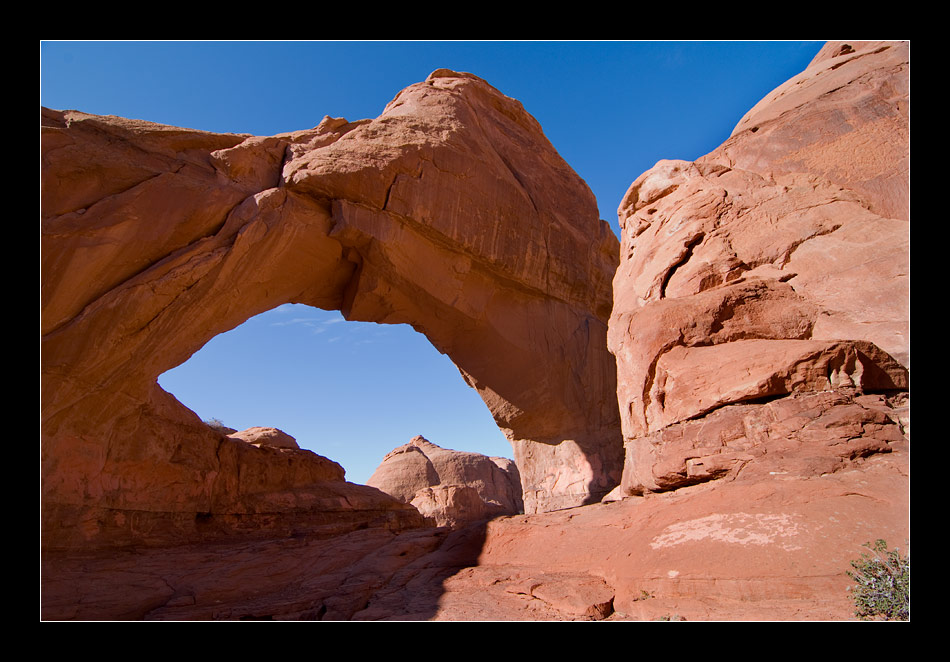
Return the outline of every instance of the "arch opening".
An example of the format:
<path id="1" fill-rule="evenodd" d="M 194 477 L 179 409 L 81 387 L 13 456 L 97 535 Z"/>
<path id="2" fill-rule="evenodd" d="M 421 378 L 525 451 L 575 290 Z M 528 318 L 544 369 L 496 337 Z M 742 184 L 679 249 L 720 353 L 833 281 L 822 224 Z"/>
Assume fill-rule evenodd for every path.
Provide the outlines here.
<path id="1" fill-rule="evenodd" d="M 347 481 L 364 485 L 387 453 L 420 434 L 444 448 L 510 458 L 513 450 L 475 389 L 467 385 L 452 361 L 409 325 L 348 321 L 337 311 L 327 311 L 302 304 L 285 304 L 255 316 L 230 331 L 217 335 L 184 363 L 160 375 L 159 385 L 205 421 L 216 419 L 239 431 L 254 426 L 278 428 L 295 438 L 299 445 L 344 466 Z"/>

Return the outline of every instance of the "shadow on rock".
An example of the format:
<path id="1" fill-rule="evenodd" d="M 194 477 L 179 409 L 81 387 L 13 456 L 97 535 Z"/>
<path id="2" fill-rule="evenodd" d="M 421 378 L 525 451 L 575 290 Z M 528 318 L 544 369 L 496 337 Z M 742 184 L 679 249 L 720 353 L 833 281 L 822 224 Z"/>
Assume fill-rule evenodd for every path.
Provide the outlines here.
<path id="1" fill-rule="evenodd" d="M 237 542 L 222 542 L 157 549 L 127 549 L 122 551 L 45 554 L 43 566 L 42 616 L 44 620 L 428 620 L 437 613 L 443 581 L 463 568 L 476 564 L 485 539 L 486 521 L 454 531 L 446 528 L 416 529 L 395 533 L 381 529 L 366 529 L 326 539 L 293 538 Z"/>

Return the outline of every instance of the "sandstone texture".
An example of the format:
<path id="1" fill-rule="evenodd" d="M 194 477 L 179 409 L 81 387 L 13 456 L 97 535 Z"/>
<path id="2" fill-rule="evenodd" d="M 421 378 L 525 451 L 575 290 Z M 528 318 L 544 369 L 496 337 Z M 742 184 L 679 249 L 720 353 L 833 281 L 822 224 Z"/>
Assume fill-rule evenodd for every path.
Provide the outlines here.
<path id="1" fill-rule="evenodd" d="M 761 480 L 773 475 L 818 476 L 837 471 L 874 454 L 908 450 L 908 443 L 900 419 L 899 411 L 907 396 L 853 395 L 840 391 L 800 393 L 763 404 L 736 404 L 725 406 L 700 419 L 680 422 L 627 443 L 625 469 L 620 494 L 629 495 L 668 490 L 719 478 Z"/>
<path id="2" fill-rule="evenodd" d="M 808 620 L 854 620 L 848 592 L 850 560 L 860 557 L 863 543 L 881 537 L 906 553 L 909 543 L 909 496 L 906 451 L 872 455 L 858 466 L 852 465 L 840 471 L 804 477 L 789 473 L 760 476 L 758 480 L 713 481 L 689 487 L 539 516 L 502 518 L 489 523 L 476 571 L 500 578 L 516 569 L 583 574 L 602 580 L 613 592 L 611 620 Z M 442 602 L 447 608 L 464 594 L 447 593 Z M 473 602 L 473 590 L 463 598 Z"/>
<path id="3" fill-rule="evenodd" d="M 623 232 L 613 298 L 600 289 L 612 258 L 601 224 L 584 222 L 587 197 L 520 106 L 475 77 L 441 70 L 400 94 L 377 121 L 327 120 L 312 131 L 268 138 L 221 136 L 77 113 L 44 111 L 43 618 L 49 620 L 330 620 L 400 621 L 855 620 L 848 591 L 850 563 L 876 538 L 909 553 L 909 44 L 900 42 L 827 43 L 808 68 L 754 106 L 723 146 L 694 162 L 662 161 L 632 184 L 618 211 Z M 285 300 L 339 308 L 350 318 L 412 322 L 456 362 L 513 440 L 525 513 L 470 521 L 462 517 L 503 498 L 494 460 L 447 451 L 418 437 L 386 456 L 370 486 L 348 484 L 340 465 L 307 451 L 252 440 L 279 438 L 275 431 L 223 435 L 199 421 L 153 381 L 215 334 Z M 435 527 L 418 512 L 453 513 L 452 526 Z M 617 363 L 602 361 L 606 342 Z"/>
<path id="4" fill-rule="evenodd" d="M 729 620 L 834 621 L 855 620 L 848 593 L 850 560 L 860 557 L 863 543 L 880 537 L 906 551 L 908 497 L 906 455 L 897 452 L 870 456 L 861 466 L 818 476 L 773 475 L 767 480 L 706 483 L 671 491 L 550 513 L 497 518 L 456 529 L 438 528 L 393 531 L 372 527 L 329 537 L 300 536 L 259 540 L 227 540 L 162 549 L 142 548 L 48 555 L 44 586 L 44 618 L 51 620 L 151 620 L 580 621 Z"/>
<path id="5" fill-rule="evenodd" d="M 272 448 L 281 448 L 295 450 L 299 450 L 299 446 L 294 438 L 286 433 L 278 429 L 270 427 L 254 427 L 241 431 L 237 431 L 227 434 L 228 438 L 242 441 L 259 447 L 264 446 Z"/>
<path id="6" fill-rule="evenodd" d="M 614 281 L 614 305 L 609 328 L 609 344 L 618 364 L 618 394 L 626 451 L 622 495 L 641 494 L 739 474 L 752 478 L 768 471 L 809 476 L 840 470 L 874 453 L 890 452 L 906 441 L 899 410 L 906 406 L 909 383 L 909 242 L 908 43 L 898 42 L 827 44 L 805 71 L 771 93 L 740 121 L 728 142 L 695 162 L 662 161 L 632 184 L 618 210 L 622 231 L 621 263 Z"/>
<path id="7" fill-rule="evenodd" d="M 475 387 L 514 446 L 528 512 L 594 502 L 619 482 L 624 454 L 615 402 L 616 366 L 605 346 L 618 244 L 585 183 L 561 159 L 525 108 L 473 75 L 441 70 L 398 94 L 377 119 L 352 122 L 326 117 L 316 128 L 272 137 L 210 133 L 72 111 L 42 110 L 42 484 L 44 544 L 68 547 L 138 541 L 141 532 L 180 528 L 187 539 L 197 517 L 259 514 L 265 528 L 265 512 L 248 502 L 263 499 L 280 513 L 286 499 L 261 495 L 311 489 L 311 457 L 234 444 L 211 430 L 157 385 L 157 376 L 186 360 L 211 338 L 287 301 L 342 311 L 346 319 L 411 325 L 454 361 L 466 382 Z M 254 474 L 268 477 L 251 488 L 235 477 Z"/>
<path id="8" fill-rule="evenodd" d="M 524 511 L 519 473 L 515 463 L 506 458 L 488 457 L 481 454 L 444 449 L 417 435 L 408 443 L 389 452 L 366 483 L 406 503 L 410 503 L 439 526 L 455 526 L 461 523 L 486 519 L 496 516 L 518 514 Z"/>

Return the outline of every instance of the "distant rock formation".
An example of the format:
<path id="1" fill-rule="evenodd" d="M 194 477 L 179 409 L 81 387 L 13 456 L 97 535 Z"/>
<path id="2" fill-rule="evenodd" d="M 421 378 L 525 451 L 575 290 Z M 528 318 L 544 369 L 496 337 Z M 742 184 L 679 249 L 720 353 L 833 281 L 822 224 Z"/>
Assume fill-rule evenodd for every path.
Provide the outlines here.
<path id="1" fill-rule="evenodd" d="M 416 507 L 424 516 L 434 519 L 438 526 L 453 526 L 461 523 L 486 519 L 494 516 L 518 514 L 524 511 L 519 473 L 515 463 L 508 459 L 442 448 L 417 435 L 408 443 L 389 452 L 370 478 L 367 484 Z"/>
<path id="2" fill-rule="evenodd" d="M 242 441 L 259 447 L 262 446 L 295 450 L 299 450 L 299 446 L 294 438 L 286 433 L 278 429 L 270 427 L 252 427 L 242 431 L 235 431 L 227 435 L 229 438 Z"/>
<path id="3" fill-rule="evenodd" d="M 908 389 L 909 343 L 908 44 L 898 42 L 827 44 L 806 70 L 771 93 L 742 119 L 726 144 L 694 162 L 662 161 L 632 183 L 618 210 L 622 232 L 621 263 L 614 281 L 614 303 L 608 343 L 618 362 L 618 394 L 627 453 L 622 491 L 628 494 L 676 487 L 733 474 L 750 462 L 770 462 L 770 470 L 831 471 L 904 440 L 897 412 L 907 398 L 883 400 L 890 413 L 867 407 L 861 393 L 897 394 Z M 792 455 L 809 456 L 814 462 L 791 460 Z"/>

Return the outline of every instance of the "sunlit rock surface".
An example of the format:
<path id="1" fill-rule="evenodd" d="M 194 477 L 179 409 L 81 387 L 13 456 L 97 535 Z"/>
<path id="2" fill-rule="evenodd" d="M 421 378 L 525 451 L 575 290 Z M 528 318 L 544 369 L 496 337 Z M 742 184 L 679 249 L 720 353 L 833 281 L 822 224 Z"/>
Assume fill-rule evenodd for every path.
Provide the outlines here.
<path id="1" fill-rule="evenodd" d="M 828 44 L 805 71 L 769 94 L 742 119 L 726 144 L 694 162 L 662 161 L 632 184 L 618 210 L 622 231 L 621 263 L 615 278 L 609 343 L 618 363 L 618 395 L 627 454 L 623 489 L 630 493 L 691 483 L 727 474 L 726 468 L 769 456 L 767 438 L 801 448 L 800 453 L 827 457 L 831 467 L 866 456 L 868 450 L 843 455 L 831 438 L 784 438 L 807 423 L 799 412 L 793 422 L 784 418 L 803 406 L 772 402 L 761 414 L 742 414 L 746 431 L 724 434 L 721 423 L 704 422 L 731 416 L 721 407 L 838 390 L 842 397 L 826 401 L 806 418 L 845 417 L 825 410 L 837 404 L 847 408 L 852 438 L 881 435 L 859 431 L 871 420 L 852 405 L 854 393 L 898 393 L 908 390 L 909 345 L 908 44 L 897 42 Z M 882 434 L 890 441 L 904 438 L 896 422 L 886 416 L 872 424 L 892 427 Z"/>
<path id="2" fill-rule="evenodd" d="M 369 479 L 367 484 L 416 507 L 422 514 L 433 519 L 438 526 L 453 526 L 461 523 L 486 519 L 496 516 L 522 513 L 524 509 L 521 492 L 521 483 L 517 467 L 510 459 L 446 449 L 432 443 L 420 435 L 387 454 Z"/>
<path id="3" fill-rule="evenodd" d="M 155 376 L 194 352 L 179 306 L 211 329 L 244 321 L 243 300 L 263 288 L 274 295 L 260 310 L 287 299 L 276 272 L 234 290 L 235 275 L 270 263 L 260 251 L 320 257 L 327 307 L 361 310 L 392 300 L 394 320 L 423 304 L 391 297 L 398 288 L 381 276 L 392 241 L 382 242 L 352 230 L 352 218 L 379 219 L 379 199 L 405 200 L 431 169 L 452 171 L 453 158 L 433 157 L 372 197 L 352 207 L 322 203 L 321 188 L 303 173 L 307 152 L 374 125 L 330 120 L 313 132 L 273 138 L 223 137 L 109 119 L 50 114 L 111 138 L 86 151 L 89 167 L 48 169 L 65 183 L 54 216 L 67 226 L 105 201 L 142 186 L 143 211 L 166 200 L 148 193 L 170 179 L 202 200 L 208 191 L 243 201 L 212 234 L 178 236 L 169 228 L 149 225 L 149 260 L 124 241 L 97 242 L 95 233 L 46 238 L 70 243 L 77 256 L 109 256 L 70 280 L 68 260 L 48 265 L 60 283 L 44 294 L 44 324 L 44 523 L 64 526 L 43 535 L 55 543 L 74 541 L 81 550 L 44 549 L 43 616 L 48 619 L 281 620 L 854 620 L 847 573 L 867 542 L 880 539 L 909 552 L 908 109 L 907 43 L 829 43 L 804 72 L 770 94 L 745 117 L 724 146 L 693 163 L 662 162 L 635 182 L 619 211 L 625 233 L 609 335 L 619 371 L 625 457 L 622 481 L 607 503 L 492 519 L 452 528 L 419 528 L 416 509 L 369 486 L 350 492 L 334 462 L 294 449 L 260 448 L 216 434 L 153 384 Z M 526 495 L 551 507 L 591 491 L 614 466 L 588 437 L 565 434 L 559 443 L 517 442 L 532 417 L 504 388 L 495 397 L 474 377 L 497 418 L 512 434 Z M 187 544 L 159 547 L 104 545 L 145 535 L 162 517 L 147 505 L 176 504 L 170 514 Z M 402 100 L 406 111 L 425 103 L 453 106 L 440 88 L 477 84 L 439 72 Z M 346 173 L 360 172 L 359 161 L 339 152 L 340 174 L 315 157 L 312 170 L 349 192 Z M 564 384 L 564 401 L 582 398 L 569 386 L 603 368 L 590 322 L 590 365 Z M 99 219 L 100 231 L 135 236 L 135 215 Z M 473 293 L 469 274 L 488 267 L 474 259 L 471 270 L 438 271 L 436 275 Z M 297 301 L 316 303 L 318 289 L 301 268 Z M 143 149 L 131 160 L 109 151 L 131 134 Z M 289 503 L 305 504 L 296 530 L 285 530 Z M 234 534 L 239 510 L 263 537 Z M 48 138 L 67 151 L 76 144 L 60 126 Z M 197 224 L 215 204 L 213 195 L 188 213 Z M 317 527 L 315 512 L 329 516 L 332 493 L 341 517 Z M 288 499 L 261 518 L 247 504 L 275 502 Z M 334 299 L 334 284 L 353 282 L 351 299 Z M 199 538 L 201 527 L 228 529 L 226 536 Z M 593 418 L 601 391 L 586 385 Z M 149 297 L 121 296 L 130 281 Z M 301 164 L 279 175 L 273 169 L 284 159 Z M 399 151 L 378 151 L 382 171 Z M 392 227 L 390 237 L 416 236 L 412 221 L 404 232 Z M 162 350 L 181 345 L 181 356 L 165 360 Z M 354 503 L 378 520 L 353 518 Z M 290 178 L 309 190 L 306 195 L 289 191 Z M 367 221 L 374 237 L 388 227 Z M 437 271 L 438 260 L 415 268 Z M 266 185 L 278 192 L 254 196 Z"/>

